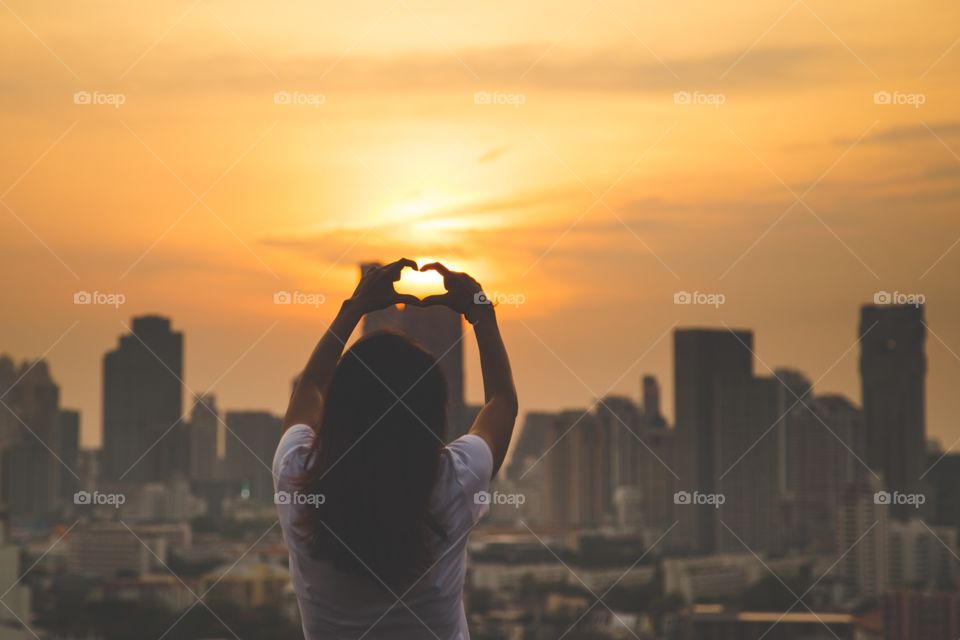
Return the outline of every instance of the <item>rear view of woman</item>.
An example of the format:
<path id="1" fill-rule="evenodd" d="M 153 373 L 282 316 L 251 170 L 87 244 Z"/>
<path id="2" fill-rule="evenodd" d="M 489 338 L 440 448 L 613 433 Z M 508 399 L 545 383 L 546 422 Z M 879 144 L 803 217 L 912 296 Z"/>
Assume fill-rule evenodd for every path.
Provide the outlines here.
<path id="1" fill-rule="evenodd" d="M 482 304 L 481 287 L 473 278 L 435 263 L 422 267 L 442 274 L 447 293 L 422 300 L 394 291 L 402 269 L 419 267 L 408 259 L 368 271 L 318 343 L 296 385 L 284 420 L 284 432 L 273 462 L 279 518 L 290 554 L 290 572 L 299 604 L 306 640 L 435 638 L 464 640 L 469 638 L 462 601 L 467 536 L 489 507 L 477 494 L 488 490 L 490 480 L 500 467 L 510 443 L 517 412 L 517 397 L 493 305 Z M 363 337 L 344 353 L 344 345 L 364 314 L 396 304 L 444 305 L 461 314 L 473 325 L 480 355 L 485 403 L 468 434 L 446 445 L 446 383 L 434 357 L 405 337 L 384 332 Z"/>

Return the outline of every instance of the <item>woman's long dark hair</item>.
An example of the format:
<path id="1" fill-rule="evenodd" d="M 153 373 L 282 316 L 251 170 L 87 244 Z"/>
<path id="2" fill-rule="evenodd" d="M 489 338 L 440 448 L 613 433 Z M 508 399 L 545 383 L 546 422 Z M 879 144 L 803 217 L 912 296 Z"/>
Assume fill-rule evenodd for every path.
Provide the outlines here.
<path id="1" fill-rule="evenodd" d="M 300 489 L 305 493 L 323 495 L 322 504 L 304 509 L 311 554 L 345 572 L 400 586 L 418 579 L 433 561 L 434 542 L 444 535 L 441 524 L 430 514 L 430 500 L 437 477 L 446 428 L 446 387 L 444 377 L 432 355 L 408 339 L 397 334 L 378 332 L 361 338 L 341 357 L 326 392 L 321 422 Z"/>

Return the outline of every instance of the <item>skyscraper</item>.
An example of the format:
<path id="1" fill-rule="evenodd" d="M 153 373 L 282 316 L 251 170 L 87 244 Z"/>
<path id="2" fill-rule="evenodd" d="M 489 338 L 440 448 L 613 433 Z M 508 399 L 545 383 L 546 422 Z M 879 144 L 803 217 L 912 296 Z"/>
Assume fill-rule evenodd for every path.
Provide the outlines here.
<path id="1" fill-rule="evenodd" d="M 273 498 L 273 480 L 271 462 L 280 439 L 282 422 L 281 418 L 264 411 L 227 411 L 225 419 L 227 429 L 225 450 L 227 471 L 230 480 L 240 487 L 241 494 L 245 497 L 262 502 L 271 502 Z"/>
<path id="2" fill-rule="evenodd" d="M 676 489 L 690 492 L 715 493 L 717 476 L 724 471 L 716 469 L 715 415 L 717 403 L 717 386 L 721 381 L 746 379 L 752 377 L 753 363 L 752 351 L 753 335 L 748 331 L 730 331 L 726 329 L 681 329 L 674 332 L 675 425 L 674 464 L 677 475 Z M 679 545 L 686 546 L 689 550 L 707 552 L 716 550 L 716 533 L 713 516 L 700 509 L 689 509 L 684 511 L 676 530 Z"/>
<path id="3" fill-rule="evenodd" d="M 454 439 L 466 432 L 470 425 L 469 412 L 465 407 L 464 390 L 463 328 L 460 315 L 446 307 L 438 306 L 424 308 L 408 306 L 401 308 L 394 306 L 364 316 L 362 331 L 364 335 L 381 330 L 394 331 L 408 336 L 416 341 L 435 357 L 447 383 L 448 401 L 448 439 Z M 379 265 L 375 263 L 365 263 L 360 266 L 362 273 Z"/>
<path id="4" fill-rule="evenodd" d="M 548 524 L 585 527 L 598 526 L 611 515 L 610 471 L 604 460 L 609 446 L 607 437 L 609 432 L 601 426 L 594 413 L 577 410 L 568 410 L 558 414 L 552 426 L 552 434 L 548 445 L 549 451 L 540 463 L 547 465 L 544 518 Z"/>
<path id="5" fill-rule="evenodd" d="M 842 489 L 838 506 L 836 553 L 841 556 L 836 569 L 838 575 L 849 591 L 848 595 L 863 598 L 878 597 L 886 591 L 887 581 L 887 548 L 888 506 L 876 503 L 875 494 L 883 488 L 874 476 L 868 474 Z"/>
<path id="6" fill-rule="evenodd" d="M 653 427 L 666 427 L 666 421 L 661 412 L 661 392 L 660 385 L 656 377 L 648 374 L 642 377 L 641 391 L 643 416 L 647 425 Z"/>
<path id="7" fill-rule="evenodd" d="M 220 463 L 217 452 L 217 445 L 219 425 L 218 413 L 215 397 L 211 395 L 203 395 L 195 403 L 191 413 L 188 425 L 189 439 L 189 475 L 191 480 L 203 482 L 217 479 Z"/>
<path id="8" fill-rule="evenodd" d="M 719 380 L 716 386 L 713 442 L 715 443 L 718 478 L 715 489 L 725 497 L 720 508 L 693 505 L 703 522 L 713 517 L 719 551 L 740 552 L 746 547 L 752 551 L 777 552 L 782 549 L 783 540 L 782 517 L 782 495 L 778 482 L 782 466 L 784 395 L 786 390 L 778 379 L 770 377 Z"/>
<path id="9" fill-rule="evenodd" d="M 881 306 L 865 305 L 861 310 L 859 333 L 861 340 L 860 368 L 862 388 L 862 403 L 866 435 L 866 462 L 882 476 L 887 489 L 904 493 L 920 492 L 920 476 L 924 473 L 925 447 L 925 329 L 922 306 Z M 891 512 L 896 519 L 909 518 L 910 505 L 895 505 Z"/>
<path id="10" fill-rule="evenodd" d="M 65 465 L 79 476 L 80 440 L 80 413 L 75 410 L 64 409 L 60 411 L 58 430 L 59 434 L 59 454 Z M 75 492 L 79 489 L 79 479 L 65 469 L 61 469 L 60 495 L 62 500 L 71 501 Z"/>
<path id="11" fill-rule="evenodd" d="M 103 475 L 106 480 L 131 482 L 164 481 L 174 474 L 188 472 L 187 435 L 182 419 L 183 399 L 183 334 L 172 330 L 170 319 L 158 316 L 141 316 L 133 319 L 132 333 L 121 336 L 117 348 L 104 356 L 103 411 Z"/>
<path id="12" fill-rule="evenodd" d="M 60 422 L 59 389 L 52 378 L 46 361 L 23 362 L 17 368 L 10 358 L 4 357 L 0 359 L 0 388 L 6 408 L 0 406 L 0 449 L 2 456 L 3 485 L 8 488 L 7 505 L 12 519 L 36 521 L 54 512 L 60 504 L 61 474 L 66 472 L 60 463 Z"/>

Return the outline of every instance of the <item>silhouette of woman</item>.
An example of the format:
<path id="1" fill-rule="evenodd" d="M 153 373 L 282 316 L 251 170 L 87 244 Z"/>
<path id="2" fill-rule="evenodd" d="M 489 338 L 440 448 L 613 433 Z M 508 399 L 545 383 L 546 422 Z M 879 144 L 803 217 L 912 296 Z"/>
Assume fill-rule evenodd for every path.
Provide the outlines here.
<path id="1" fill-rule="evenodd" d="M 489 508 L 483 495 L 507 453 L 517 414 L 517 399 L 508 358 L 500 333 L 493 305 L 487 303 L 477 280 L 435 262 L 422 267 L 442 274 L 446 293 L 421 300 L 393 289 L 404 267 L 421 270 L 412 260 L 404 259 L 366 272 L 317 345 L 296 384 L 284 419 L 284 430 L 273 464 L 279 519 L 289 551 L 291 577 L 299 605 L 306 640 L 436 638 L 440 640 L 469 638 L 462 600 L 468 534 Z M 445 445 L 446 391 L 444 378 L 433 356 L 403 336 L 387 333 L 365 335 L 343 354 L 345 343 L 364 314 L 399 303 L 424 306 L 443 305 L 463 315 L 473 326 L 480 354 L 485 403 L 467 434 Z"/>

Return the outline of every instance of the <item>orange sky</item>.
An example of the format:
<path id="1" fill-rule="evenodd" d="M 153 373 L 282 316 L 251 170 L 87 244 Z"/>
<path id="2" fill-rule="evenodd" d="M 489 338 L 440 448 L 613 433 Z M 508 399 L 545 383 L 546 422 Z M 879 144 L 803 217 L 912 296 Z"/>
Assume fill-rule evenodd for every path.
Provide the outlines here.
<path id="1" fill-rule="evenodd" d="M 454 3 L 399 0 L 348 3 L 119 2 L 73 3 L 2 0 L 0 6 L 0 261 L 3 271 L 0 351 L 24 359 L 46 354 L 66 405 L 83 409 L 85 445 L 99 443 L 101 358 L 136 313 L 168 314 L 186 335 L 187 386 L 198 393 L 213 385 L 221 407 L 282 410 L 290 379 L 355 279 L 358 261 L 427 255 L 469 267 L 490 291 L 523 295 L 523 305 L 500 308 L 525 410 L 579 406 L 608 390 L 636 394 L 641 373 L 656 372 L 665 384 L 665 407 L 672 414 L 670 328 L 697 324 L 754 328 L 758 367 L 795 366 L 816 380 L 821 391 L 842 391 L 858 401 L 856 309 L 880 290 L 924 294 L 927 299 L 929 432 L 949 446 L 960 434 L 953 402 L 960 369 L 960 305 L 957 294 L 960 182 L 960 6 L 947 0 L 892 4 L 767 1 L 722 6 L 699 2 Z M 674 305 L 673 294 L 682 290 L 724 294 L 721 308 Z M 320 307 L 273 305 L 279 289 L 324 294 Z M 79 290 L 124 294 L 121 307 L 73 305 Z M 471 338 L 468 397 L 480 396 Z"/>

